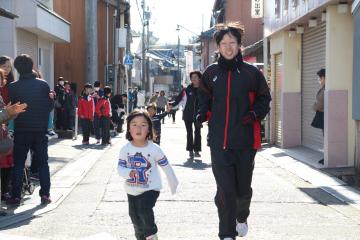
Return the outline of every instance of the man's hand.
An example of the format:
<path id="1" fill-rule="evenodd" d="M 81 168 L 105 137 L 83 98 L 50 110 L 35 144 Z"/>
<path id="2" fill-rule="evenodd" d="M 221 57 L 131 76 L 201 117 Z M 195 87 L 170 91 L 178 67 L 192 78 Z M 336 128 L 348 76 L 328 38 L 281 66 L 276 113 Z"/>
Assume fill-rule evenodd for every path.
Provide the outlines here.
<path id="1" fill-rule="evenodd" d="M 18 114 L 26 111 L 27 104 L 25 103 L 20 104 L 20 102 L 14 103 L 16 104 L 11 104 L 11 101 L 6 107 L 5 105 L 5 109 L 10 117 L 16 116 Z"/>
<path id="2" fill-rule="evenodd" d="M 249 111 L 242 119 L 242 123 L 246 125 L 251 124 L 253 124 L 256 120 L 256 113 L 253 111 Z"/>

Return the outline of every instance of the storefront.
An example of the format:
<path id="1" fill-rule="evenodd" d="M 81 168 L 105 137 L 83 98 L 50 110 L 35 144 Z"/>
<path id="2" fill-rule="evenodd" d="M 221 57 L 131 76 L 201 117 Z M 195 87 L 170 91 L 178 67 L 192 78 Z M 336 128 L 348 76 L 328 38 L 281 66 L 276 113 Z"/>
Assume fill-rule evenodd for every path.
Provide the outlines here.
<path id="1" fill-rule="evenodd" d="M 323 132 L 319 129 L 314 128 L 310 125 L 314 116 L 314 111 L 311 109 L 316 99 L 316 94 L 319 88 L 319 85 L 316 74 L 321 68 L 325 68 L 326 52 L 326 24 L 325 22 L 316 27 L 307 29 L 302 36 L 302 60 L 301 93 L 302 97 L 301 104 L 301 129 L 302 127 L 301 136 L 301 142 L 303 146 L 319 151 L 323 151 L 323 138 L 324 140 Z"/>

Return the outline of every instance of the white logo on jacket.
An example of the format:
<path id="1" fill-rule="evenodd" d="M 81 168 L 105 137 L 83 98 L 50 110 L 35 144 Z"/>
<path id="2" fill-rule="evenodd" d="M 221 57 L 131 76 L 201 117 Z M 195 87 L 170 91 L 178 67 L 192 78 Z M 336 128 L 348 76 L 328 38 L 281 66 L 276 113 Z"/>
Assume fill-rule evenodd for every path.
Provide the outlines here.
<path id="1" fill-rule="evenodd" d="M 215 76 L 212 80 L 214 83 L 217 79 L 217 76 Z"/>

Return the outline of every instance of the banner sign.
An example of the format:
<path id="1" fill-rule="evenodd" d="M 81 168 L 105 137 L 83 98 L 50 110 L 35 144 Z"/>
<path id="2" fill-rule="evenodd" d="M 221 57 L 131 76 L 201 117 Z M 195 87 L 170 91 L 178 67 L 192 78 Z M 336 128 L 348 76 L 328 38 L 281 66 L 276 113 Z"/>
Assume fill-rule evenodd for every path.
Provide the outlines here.
<path id="1" fill-rule="evenodd" d="M 263 0 L 252 0 L 251 13 L 251 17 L 254 18 L 262 18 L 263 16 Z"/>

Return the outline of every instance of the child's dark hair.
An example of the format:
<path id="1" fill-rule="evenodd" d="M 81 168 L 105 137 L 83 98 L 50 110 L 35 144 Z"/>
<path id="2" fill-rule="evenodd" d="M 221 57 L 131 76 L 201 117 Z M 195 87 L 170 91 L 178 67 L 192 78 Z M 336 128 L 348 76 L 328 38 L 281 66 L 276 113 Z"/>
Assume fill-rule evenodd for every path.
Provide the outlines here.
<path id="1" fill-rule="evenodd" d="M 126 138 L 127 140 L 132 141 L 133 139 L 133 138 L 130 133 L 130 123 L 133 119 L 137 117 L 141 117 L 141 116 L 145 118 L 148 124 L 149 132 L 146 138 L 149 140 L 152 140 L 153 138 L 152 126 L 152 122 L 147 112 L 141 110 L 135 109 L 134 111 L 130 113 L 128 117 L 126 119 L 127 123 Z"/>
<path id="2" fill-rule="evenodd" d="M 196 74 L 194 75 L 198 75 L 199 79 L 201 79 L 202 75 L 200 71 L 194 71 L 190 72 L 189 76 L 191 80 L 192 75 Z"/>
<path id="3" fill-rule="evenodd" d="M 238 22 L 231 22 L 224 24 L 220 24 L 216 25 L 216 31 L 214 34 L 214 38 L 218 46 L 223 38 L 226 34 L 229 34 L 237 39 L 237 43 L 240 44 L 241 44 L 241 35 L 243 31 L 243 26 Z"/>
<path id="4" fill-rule="evenodd" d="M 104 96 L 106 96 L 111 93 L 111 87 L 107 86 L 105 86 L 104 89 Z"/>
<path id="5" fill-rule="evenodd" d="M 148 104 L 146 108 L 148 110 L 151 108 L 155 110 L 155 112 L 157 108 L 156 103 L 150 103 L 152 104 Z"/>

